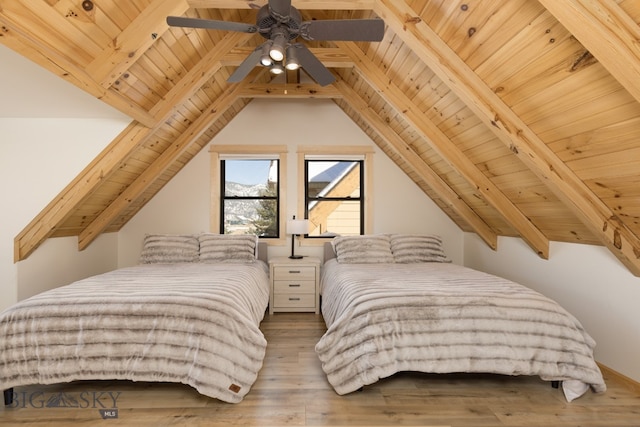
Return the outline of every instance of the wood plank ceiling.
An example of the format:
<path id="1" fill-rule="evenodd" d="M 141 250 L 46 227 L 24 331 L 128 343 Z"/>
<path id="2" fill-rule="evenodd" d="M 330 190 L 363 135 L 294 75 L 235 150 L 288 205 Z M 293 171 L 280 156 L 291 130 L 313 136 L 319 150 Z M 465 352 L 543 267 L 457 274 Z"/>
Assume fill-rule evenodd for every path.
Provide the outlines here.
<path id="1" fill-rule="evenodd" d="M 635 275 L 640 277 L 640 2 L 633 0 L 292 0 L 305 19 L 382 18 L 387 26 L 382 43 L 305 42 L 338 79 L 331 86 L 287 83 L 287 97 L 330 98 L 464 231 L 476 232 L 491 248 L 496 248 L 498 236 L 520 236 L 541 258 L 549 257 L 549 240 L 604 245 Z M 255 13 L 267 0 L 93 0 L 85 11 L 82 0 L 0 0 L 0 42 L 132 118 L 130 125 L 15 238 L 15 260 L 23 260 L 50 236 L 78 236 L 80 249 L 87 247 L 100 233 L 117 231 L 255 97 L 285 97 L 283 85 L 270 83 L 268 74 L 258 66 L 244 82 L 229 85 L 225 80 L 262 39 L 259 35 L 167 27 L 165 17 L 175 15 L 255 23 Z"/>

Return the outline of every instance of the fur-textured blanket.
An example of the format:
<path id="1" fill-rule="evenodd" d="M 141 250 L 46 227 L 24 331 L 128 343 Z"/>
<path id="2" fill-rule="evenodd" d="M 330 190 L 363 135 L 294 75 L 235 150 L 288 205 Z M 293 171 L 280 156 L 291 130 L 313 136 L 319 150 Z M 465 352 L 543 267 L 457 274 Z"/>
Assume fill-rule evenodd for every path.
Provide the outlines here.
<path id="1" fill-rule="evenodd" d="M 323 303 L 322 310 L 328 329 L 315 348 L 329 381 L 338 394 L 345 394 L 401 371 L 413 371 L 433 373 L 476 372 L 510 375 L 536 375 L 547 381 L 562 381 L 566 397 L 570 400 L 584 393 L 589 386 L 598 393 L 606 389 L 601 373 L 593 357 L 594 341 L 585 331 L 578 320 L 555 302 L 530 289 L 502 278 L 452 264 L 442 263 L 402 264 L 338 264 L 335 259 L 325 263 L 321 283 Z"/>
<path id="2" fill-rule="evenodd" d="M 0 388 L 5 389 L 21 385 L 62 383 L 76 380 L 119 379 L 138 381 L 177 382 L 190 385 L 202 394 L 231 403 L 240 402 L 253 384 L 262 365 L 267 343 L 259 328 L 268 304 L 269 286 L 267 268 L 262 261 L 244 264 L 213 264 L 199 263 L 142 265 L 113 271 L 45 292 L 20 302 L 0 314 Z"/>

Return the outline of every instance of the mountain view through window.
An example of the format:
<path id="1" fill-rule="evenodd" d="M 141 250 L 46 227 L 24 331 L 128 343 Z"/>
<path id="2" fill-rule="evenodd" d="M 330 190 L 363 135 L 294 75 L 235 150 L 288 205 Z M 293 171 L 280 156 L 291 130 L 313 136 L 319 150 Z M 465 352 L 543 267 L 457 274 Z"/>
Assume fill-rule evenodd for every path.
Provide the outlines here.
<path id="1" fill-rule="evenodd" d="M 255 160 L 223 160 L 221 164 L 222 180 L 224 184 L 222 191 L 221 215 L 222 221 L 221 227 L 224 234 L 254 234 L 261 237 L 272 238 L 279 237 L 278 223 L 279 199 L 278 173 L 279 163 L 277 159 Z"/>

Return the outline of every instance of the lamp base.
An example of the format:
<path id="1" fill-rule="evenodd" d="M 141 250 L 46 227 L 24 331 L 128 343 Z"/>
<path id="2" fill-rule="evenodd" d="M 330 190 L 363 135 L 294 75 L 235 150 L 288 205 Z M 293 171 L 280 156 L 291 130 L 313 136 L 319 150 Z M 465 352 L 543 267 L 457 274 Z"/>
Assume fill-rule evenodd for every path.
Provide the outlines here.
<path id="1" fill-rule="evenodd" d="M 294 248 L 295 234 L 292 234 L 291 247 L 291 255 L 288 257 L 291 259 L 301 259 L 304 257 L 301 255 L 295 255 L 294 252 Z"/>

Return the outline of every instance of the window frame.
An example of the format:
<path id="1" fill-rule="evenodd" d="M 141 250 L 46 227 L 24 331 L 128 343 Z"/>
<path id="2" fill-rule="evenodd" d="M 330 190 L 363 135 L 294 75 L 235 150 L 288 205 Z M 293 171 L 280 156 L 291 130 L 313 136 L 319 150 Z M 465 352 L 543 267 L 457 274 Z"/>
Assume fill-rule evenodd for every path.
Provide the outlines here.
<path id="1" fill-rule="evenodd" d="M 286 176 L 287 166 L 287 147 L 283 145 L 260 146 L 254 145 L 211 145 L 209 150 L 210 154 L 210 231 L 217 233 L 224 234 L 223 213 L 224 184 L 222 176 L 222 160 L 278 160 L 278 186 L 277 211 L 278 237 L 260 237 L 266 242 L 271 243 L 284 244 L 286 236 L 284 226 L 286 220 L 285 215 L 287 180 L 282 177 Z"/>
<path id="2" fill-rule="evenodd" d="M 363 164 L 364 172 L 361 177 L 364 181 L 364 186 L 361 190 L 361 196 L 364 200 L 361 217 L 364 222 L 361 229 L 361 234 L 372 234 L 374 189 L 373 182 L 373 160 L 374 148 L 370 146 L 336 146 L 328 145 L 326 146 L 298 146 L 298 152 L 297 167 L 299 172 L 298 187 L 298 199 L 297 211 L 300 218 L 304 218 L 307 211 L 307 202 L 305 196 L 306 192 L 305 161 L 307 158 L 315 160 L 363 160 Z M 334 236 L 311 236 L 305 235 L 301 236 L 301 244 L 312 246 L 321 246 L 326 242 L 331 240 Z"/>
<path id="3" fill-rule="evenodd" d="M 304 205 L 305 209 L 304 213 L 304 217 L 309 219 L 310 215 L 309 206 L 311 202 L 315 201 L 319 203 L 324 202 L 358 202 L 359 208 L 359 218 L 358 223 L 360 236 L 364 234 L 365 226 L 364 228 L 366 211 L 365 208 L 366 195 L 365 175 L 366 171 L 364 158 L 359 158 L 347 159 L 343 156 L 339 158 L 332 157 L 312 158 L 305 156 L 304 163 Z M 310 197 L 309 192 L 310 187 L 309 165 L 314 162 L 344 162 L 355 163 L 359 168 L 359 196 L 356 198 L 349 196 L 342 196 L 338 197 L 332 196 L 314 197 Z M 311 239 L 324 238 L 320 235 L 312 235 L 306 234 L 305 237 Z"/>

